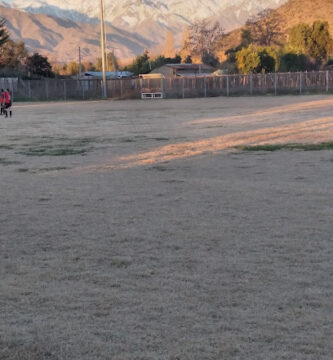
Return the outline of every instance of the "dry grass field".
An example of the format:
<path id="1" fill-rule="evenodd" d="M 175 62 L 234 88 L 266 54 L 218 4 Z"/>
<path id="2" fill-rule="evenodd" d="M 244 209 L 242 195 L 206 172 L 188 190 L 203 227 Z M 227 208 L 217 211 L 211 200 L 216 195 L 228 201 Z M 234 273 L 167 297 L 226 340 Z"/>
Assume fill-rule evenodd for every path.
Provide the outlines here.
<path id="1" fill-rule="evenodd" d="M 0 360 L 331 360 L 333 352 L 333 186 L 333 96 L 267 97 L 108 102 L 15 104 L 13 119 L 0 118 Z"/>

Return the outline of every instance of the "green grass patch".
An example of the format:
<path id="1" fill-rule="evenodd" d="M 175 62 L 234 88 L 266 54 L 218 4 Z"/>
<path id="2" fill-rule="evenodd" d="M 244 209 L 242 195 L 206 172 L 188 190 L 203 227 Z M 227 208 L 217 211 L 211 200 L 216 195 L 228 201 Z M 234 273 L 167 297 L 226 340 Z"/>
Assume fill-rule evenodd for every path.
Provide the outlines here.
<path id="1" fill-rule="evenodd" d="M 1 149 L 5 150 L 9 150 L 13 149 L 13 146 L 4 144 L 0 144 L 0 151 Z"/>
<path id="2" fill-rule="evenodd" d="M 18 172 L 25 173 L 29 172 L 30 173 L 35 174 L 44 172 L 61 171 L 70 169 L 70 167 L 58 166 L 56 167 L 36 168 L 20 168 L 19 167 Z"/>
<path id="3" fill-rule="evenodd" d="M 270 152 L 287 149 L 288 150 L 295 150 L 312 151 L 329 150 L 333 150 L 333 141 L 331 142 L 326 142 L 315 144 L 288 143 L 286 144 L 271 144 L 255 145 L 241 146 L 235 147 L 239 150 L 246 151 L 270 151 Z"/>
<path id="4" fill-rule="evenodd" d="M 20 154 L 22 154 L 28 156 L 63 156 L 78 155 L 82 155 L 86 154 L 88 150 L 84 148 L 76 148 L 72 146 L 62 147 L 42 146 L 38 146 L 40 147 L 31 147 L 26 150 L 20 152 Z"/>
<path id="5" fill-rule="evenodd" d="M 155 137 L 157 138 L 153 138 L 153 140 L 158 141 L 169 141 L 169 138 L 161 137 Z"/>
<path id="6" fill-rule="evenodd" d="M 93 140 L 90 138 L 81 138 L 73 139 L 59 138 L 51 139 L 41 138 L 29 144 L 24 144 L 21 149 L 20 154 L 28 156 L 64 156 L 79 155 L 83 155 L 92 150 L 92 146 L 89 146 Z"/>
<path id="7" fill-rule="evenodd" d="M 59 166 L 58 167 L 54 167 L 42 168 L 38 169 L 39 172 L 46 172 L 59 171 L 71 169 L 69 167 Z"/>
<path id="8" fill-rule="evenodd" d="M 161 165 L 155 165 L 150 168 L 150 169 L 159 171 L 161 172 L 168 171 L 168 168 L 165 167 Z"/>
<path id="9" fill-rule="evenodd" d="M 157 165 L 152 166 L 146 169 L 149 170 L 153 170 L 161 172 L 169 171 L 173 171 L 176 169 L 169 167 L 168 167 L 161 165 L 157 164 Z"/>
<path id="10" fill-rule="evenodd" d="M 9 165 L 20 164 L 20 162 L 16 161 L 14 161 L 8 160 L 4 158 L 0 158 L 0 165 L 4 165 L 5 166 Z"/>
<path id="11" fill-rule="evenodd" d="M 121 142 L 126 143 L 130 143 L 138 141 L 137 140 L 133 138 L 124 138 L 119 141 Z"/>

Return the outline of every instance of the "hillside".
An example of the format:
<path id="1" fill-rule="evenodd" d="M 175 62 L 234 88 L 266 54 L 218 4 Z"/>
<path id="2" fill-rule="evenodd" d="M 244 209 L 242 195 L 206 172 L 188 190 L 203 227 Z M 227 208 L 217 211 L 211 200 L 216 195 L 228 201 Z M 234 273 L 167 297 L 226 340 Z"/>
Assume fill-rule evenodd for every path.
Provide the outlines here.
<path id="1" fill-rule="evenodd" d="M 329 22 L 331 34 L 333 35 L 333 0 L 289 0 L 288 2 L 272 12 L 268 17 L 273 17 L 279 22 L 284 39 L 287 39 L 289 29 L 300 22 L 311 24 L 316 20 L 323 20 Z M 241 28 L 239 28 L 230 32 L 223 42 L 219 52 L 220 57 L 222 58 L 225 51 L 230 48 L 235 47 L 240 43 Z"/>
<path id="2" fill-rule="evenodd" d="M 10 8 L 0 6 L 0 17 L 5 17 L 7 20 L 7 26 L 13 39 L 24 41 L 29 51 L 36 51 L 48 56 L 53 60 L 64 61 L 77 60 L 78 56 L 78 47 L 81 46 L 83 56 L 83 60 L 94 60 L 100 55 L 100 32 L 98 24 L 91 24 L 76 22 L 71 20 L 54 17 L 42 14 L 33 14 Z M 108 25 L 106 29 L 107 33 L 107 43 L 112 45 L 116 50 L 116 54 L 119 58 L 128 59 L 148 48 L 154 44 L 140 36 L 112 26 Z"/>

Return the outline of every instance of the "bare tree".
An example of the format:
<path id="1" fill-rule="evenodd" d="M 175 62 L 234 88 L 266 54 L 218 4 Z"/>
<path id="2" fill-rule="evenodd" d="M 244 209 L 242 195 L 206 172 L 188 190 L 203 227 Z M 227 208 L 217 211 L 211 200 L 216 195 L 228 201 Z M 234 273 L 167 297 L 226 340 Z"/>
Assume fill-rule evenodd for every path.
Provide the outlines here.
<path id="1" fill-rule="evenodd" d="M 224 30 L 218 22 L 215 22 L 212 26 L 208 20 L 202 20 L 194 23 L 189 29 L 188 37 L 184 44 L 184 49 L 188 51 L 191 56 L 203 58 L 209 54 L 214 54 L 216 46 L 218 42 L 224 34 Z"/>
<path id="2" fill-rule="evenodd" d="M 279 45 L 279 39 L 283 34 L 281 30 L 279 20 L 272 15 L 273 11 L 272 9 L 266 9 L 261 12 L 255 16 L 249 19 L 246 24 L 248 28 L 251 33 L 252 37 L 254 43 L 261 46 L 271 46 L 275 44 Z"/>

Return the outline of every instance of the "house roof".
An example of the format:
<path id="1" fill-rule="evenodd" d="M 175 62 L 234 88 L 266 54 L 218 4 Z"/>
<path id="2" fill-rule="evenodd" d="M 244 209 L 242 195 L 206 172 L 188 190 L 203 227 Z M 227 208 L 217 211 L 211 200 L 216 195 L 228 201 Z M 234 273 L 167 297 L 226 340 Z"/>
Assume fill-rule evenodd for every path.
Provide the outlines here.
<path id="1" fill-rule="evenodd" d="M 140 74 L 139 77 L 145 79 L 152 79 L 161 78 L 165 78 L 165 76 L 163 74 L 159 73 L 151 73 L 147 74 Z"/>
<path id="2" fill-rule="evenodd" d="M 121 71 L 117 72 L 106 72 L 106 77 L 112 78 L 116 78 L 129 77 L 133 76 L 134 74 L 130 72 L 126 71 Z M 85 71 L 84 74 L 84 76 L 100 77 L 104 76 L 102 72 L 92 71 Z"/>

